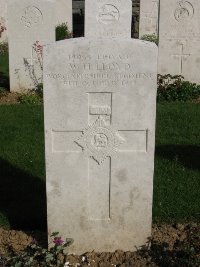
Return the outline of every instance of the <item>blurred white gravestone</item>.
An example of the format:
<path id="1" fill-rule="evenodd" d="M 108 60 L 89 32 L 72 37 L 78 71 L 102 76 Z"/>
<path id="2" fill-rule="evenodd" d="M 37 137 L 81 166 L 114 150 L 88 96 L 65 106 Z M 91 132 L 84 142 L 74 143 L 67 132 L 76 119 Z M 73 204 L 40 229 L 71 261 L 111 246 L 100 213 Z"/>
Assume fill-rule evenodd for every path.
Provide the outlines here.
<path id="1" fill-rule="evenodd" d="M 0 35 L 0 43 L 2 42 L 6 42 L 7 40 L 7 1 L 5 0 L 0 0 L 0 33 L 2 30 L 2 33 Z M 3 29 L 4 27 L 4 31 Z"/>
<path id="2" fill-rule="evenodd" d="M 113 251 L 117 249 L 132 250 L 145 244 L 151 235 L 154 152 L 156 100 L 157 66 L 157 48 L 154 44 L 128 38 L 110 38 L 110 26 L 106 35 L 106 26 L 104 30 L 106 38 L 80 38 L 68 40 L 45 46 L 44 53 L 44 86 L 46 161 L 47 189 L 48 219 L 48 232 L 59 231 L 61 236 L 74 239 L 74 244 L 69 248 L 70 252 L 79 254 L 89 251 Z M 120 0 L 114 3 L 119 13 L 119 20 L 112 22 L 118 24 L 122 19 L 125 32 L 130 26 L 130 17 L 126 16 L 127 2 L 132 3 L 128 0 Z M 100 26 L 99 12 L 93 14 Z M 91 16 L 90 11 L 86 9 L 86 16 Z M 104 3 L 98 9 L 102 10 Z M 92 23 L 86 27 L 93 27 Z M 96 1 L 91 0 L 95 5 Z"/>
<path id="3" fill-rule="evenodd" d="M 200 77 L 199 73 L 200 65 L 200 0 L 191 0 L 187 1 L 183 0 L 160 0 L 160 17 L 159 40 L 159 73 L 162 74 L 183 75 L 186 80 L 193 82 L 200 83 Z"/>
<path id="4" fill-rule="evenodd" d="M 10 90 L 13 91 L 21 92 L 25 90 L 32 89 L 42 82 L 43 63 L 42 60 L 42 46 L 45 44 L 50 43 L 55 41 L 55 24 L 54 20 L 55 0 L 10 0 L 8 6 L 8 20 L 9 42 L 9 57 L 10 79 Z"/>
<path id="5" fill-rule="evenodd" d="M 72 31 L 72 0 L 57 0 L 56 3 L 56 10 L 57 14 L 56 16 L 57 20 L 56 21 L 56 25 L 59 25 L 63 23 L 67 23 L 68 27 L 69 30 Z"/>
<path id="6" fill-rule="evenodd" d="M 72 31 L 72 0 L 56 0 L 55 4 L 56 6 L 56 11 L 54 15 L 55 17 L 55 21 L 56 25 L 59 25 L 63 23 L 67 23 L 69 31 Z M 0 26 L 2 26 L 6 27 L 6 29 L 2 34 L 0 38 L 0 42 L 8 41 L 7 40 L 8 35 L 7 24 L 7 8 L 8 0 L 0 0 Z"/>
<path id="7" fill-rule="evenodd" d="M 139 34 L 140 38 L 145 35 L 150 35 L 155 34 L 157 37 L 158 33 L 158 29 L 159 13 L 159 0 L 141 0 L 140 3 L 140 19 Z"/>
<path id="8" fill-rule="evenodd" d="M 93 1 L 89 0 L 85 0 L 85 9 L 87 13 L 85 17 L 85 37 L 99 38 L 100 37 L 104 38 L 107 37 L 131 37 L 131 31 L 132 9 L 132 1 L 128 0 L 123 1 L 119 0 L 120 1 L 112 0 L 95 0 Z"/>

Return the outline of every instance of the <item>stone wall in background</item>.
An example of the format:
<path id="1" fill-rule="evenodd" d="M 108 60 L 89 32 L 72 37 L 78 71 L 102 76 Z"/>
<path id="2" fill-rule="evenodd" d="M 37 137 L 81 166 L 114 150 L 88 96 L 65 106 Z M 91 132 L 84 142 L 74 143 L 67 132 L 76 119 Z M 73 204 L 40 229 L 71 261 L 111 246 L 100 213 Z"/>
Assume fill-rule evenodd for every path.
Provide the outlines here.
<path id="1" fill-rule="evenodd" d="M 7 40 L 7 13 L 6 4 L 6 0 L 0 0 L 0 42 L 6 42 Z M 4 27 L 6 28 L 3 32 L 2 30 L 2 26 L 4 29 Z"/>
<path id="2" fill-rule="evenodd" d="M 132 36 L 135 38 L 139 38 L 139 27 L 140 11 L 140 0 L 133 0 L 133 19 L 132 32 Z"/>

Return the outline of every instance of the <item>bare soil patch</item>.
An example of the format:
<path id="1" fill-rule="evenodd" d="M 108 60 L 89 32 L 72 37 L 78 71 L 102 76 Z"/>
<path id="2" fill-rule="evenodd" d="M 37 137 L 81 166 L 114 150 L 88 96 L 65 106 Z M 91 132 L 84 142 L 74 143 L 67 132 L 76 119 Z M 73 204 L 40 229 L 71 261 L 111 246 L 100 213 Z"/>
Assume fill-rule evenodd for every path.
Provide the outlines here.
<path id="1" fill-rule="evenodd" d="M 15 104 L 19 104 L 19 98 L 20 94 L 19 93 L 15 93 L 5 92 L 4 94 L 0 94 L 0 104 L 4 105 Z"/>
<path id="2" fill-rule="evenodd" d="M 105 267 L 109 266 L 124 267 L 141 267 L 145 266 L 156 267 L 200 267 L 200 223 L 189 223 L 187 224 L 177 224 L 171 225 L 167 224 L 157 225 L 153 225 L 152 234 L 151 247 L 150 243 L 145 247 L 135 252 L 124 252 L 119 250 L 113 253 L 100 253 L 90 252 L 80 256 L 72 255 L 68 255 L 65 260 L 63 256 L 63 266 L 68 262 L 66 266 L 83 267 L 87 266 L 96 267 Z M 39 235 L 31 234 L 27 234 L 21 231 L 8 230 L 0 229 L 0 255 L 6 262 L 6 257 L 8 250 L 12 250 L 16 254 L 28 247 L 35 238 L 40 242 L 44 240 L 44 234 Z M 41 265 L 33 265 L 37 267 Z"/>

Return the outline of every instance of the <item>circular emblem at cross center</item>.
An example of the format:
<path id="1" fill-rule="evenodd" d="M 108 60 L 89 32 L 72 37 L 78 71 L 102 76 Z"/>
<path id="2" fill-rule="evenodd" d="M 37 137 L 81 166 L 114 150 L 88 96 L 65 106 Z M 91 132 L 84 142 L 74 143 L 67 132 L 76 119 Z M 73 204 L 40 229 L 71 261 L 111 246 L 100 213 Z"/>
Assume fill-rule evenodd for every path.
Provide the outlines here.
<path id="1" fill-rule="evenodd" d="M 91 141 L 92 145 L 97 149 L 101 150 L 102 149 L 106 149 L 108 146 L 108 138 L 104 133 L 98 132 L 100 133 L 96 133 L 93 137 Z"/>
<path id="2" fill-rule="evenodd" d="M 108 129 L 103 127 L 99 127 L 93 130 L 87 137 L 87 141 L 86 141 L 88 149 L 96 153 L 100 152 L 104 152 L 112 150 L 115 144 L 114 139 L 113 133 Z"/>

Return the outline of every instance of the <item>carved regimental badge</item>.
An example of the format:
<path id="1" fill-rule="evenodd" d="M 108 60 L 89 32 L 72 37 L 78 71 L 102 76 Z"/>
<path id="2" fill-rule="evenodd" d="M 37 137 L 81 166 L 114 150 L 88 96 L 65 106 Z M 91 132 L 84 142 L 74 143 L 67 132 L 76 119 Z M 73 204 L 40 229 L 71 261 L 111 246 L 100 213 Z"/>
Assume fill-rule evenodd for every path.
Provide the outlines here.
<path id="1" fill-rule="evenodd" d="M 120 17 L 120 14 L 118 8 L 115 6 L 110 4 L 106 4 L 102 6 L 99 11 L 98 19 L 100 23 L 107 24 L 112 24 L 118 21 Z"/>
<path id="2" fill-rule="evenodd" d="M 192 18 L 194 14 L 194 8 L 192 4 L 188 1 L 183 0 L 181 1 L 180 1 L 176 4 L 178 5 L 174 13 L 174 15 L 175 19 L 179 22 L 186 21 Z"/>
<path id="3" fill-rule="evenodd" d="M 29 6 L 25 8 L 23 14 L 21 18 L 21 20 L 25 27 L 30 28 L 36 26 L 37 26 L 42 22 L 43 18 L 42 12 L 36 7 L 34 6 Z"/>
<path id="4" fill-rule="evenodd" d="M 117 149 L 124 140 L 113 127 L 106 125 L 104 119 L 100 116 L 95 122 L 86 129 L 83 132 L 83 133 L 80 138 L 79 138 L 75 141 L 78 145 L 82 147 L 85 152 L 86 153 L 95 160 L 96 160 L 98 164 L 100 164 L 108 157 L 112 156 L 117 150 Z"/>

